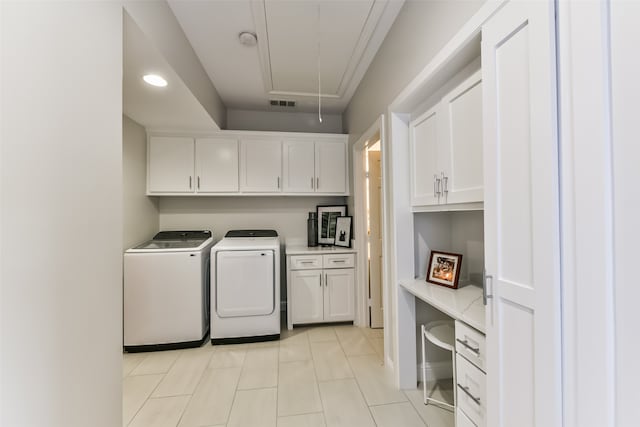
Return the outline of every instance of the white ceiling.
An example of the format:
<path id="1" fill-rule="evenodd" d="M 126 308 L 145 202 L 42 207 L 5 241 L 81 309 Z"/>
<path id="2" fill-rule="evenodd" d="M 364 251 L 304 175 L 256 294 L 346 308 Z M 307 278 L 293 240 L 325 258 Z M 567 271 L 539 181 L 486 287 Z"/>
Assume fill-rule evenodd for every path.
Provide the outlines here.
<path id="1" fill-rule="evenodd" d="M 168 0 L 169 5 L 226 106 L 233 109 L 274 110 L 267 102 L 271 99 L 296 100 L 297 107 L 286 111 L 317 112 L 318 98 L 318 40 L 319 44 L 323 112 L 340 114 L 345 109 L 401 7 L 404 0 Z M 258 45 L 253 48 L 239 44 L 238 35 L 242 30 L 257 33 Z"/>
<path id="2" fill-rule="evenodd" d="M 123 113 L 135 121 L 150 129 L 195 130 L 210 131 L 219 129 L 217 125 L 156 48 L 148 39 L 129 15 L 125 12 L 124 16 L 123 99 Z M 163 88 L 150 86 L 142 81 L 142 75 L 152 73 L 161 75 L 168 81 L 168 85 Z"/>

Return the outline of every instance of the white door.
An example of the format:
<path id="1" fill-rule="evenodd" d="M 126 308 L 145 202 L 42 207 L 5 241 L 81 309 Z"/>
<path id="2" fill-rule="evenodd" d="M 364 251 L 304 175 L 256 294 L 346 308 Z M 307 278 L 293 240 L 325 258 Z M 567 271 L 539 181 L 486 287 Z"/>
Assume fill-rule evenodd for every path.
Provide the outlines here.
<path id="1" fill-rule="evenodd" d="M 347 187 L 346 144 L 341 141 L 317 141 L 315 144 L 315 161 L 316 183 L 316 192 L 321 193 L 346 193 Z"/>
<path id="2" fill-rule="evenodd" d="M 440 109 L 440 104 L 427 112 L 410 123 L 410 149 L 411 187 L 411 202 L 412 206 L 416 206 L 435 205 L 439 203 L 436 176 L 440 176 L 441 171 L 438 168 L 438 150 L 439 130 L 441 118 Z"/>
<path id="3" fill-rule="evenodd" d="M 442 144 L 442 166 L 444 174 L 443 187 L 444 203 L 458 203 L 481 202 L 483 198 L 482 147 L 483 134 L 482 115 L 482 96 L 481 71 L 478 71 L 455 89 L 442 98 L 443 123 L 447 123 L 442 130 L 443 137 Z"/>
<path id="4" fill-rule="evenodd" d="M 381 167 L 381 151 L 367 151 L 369 170 L 368 175 L 369 197 L 369 293 L 370 303 L 369 307 L 370 313 L 369 326 L 372 328 L 383 328 L 382 276 L 382 223 L 381 219 L 382 209 L 381 198 L 382 194 Z"/>
<path id="5" fill-rule="evenodd" d="M 200 193 L 217 192 L 237 192 L 239 187 L 238 182 L 239 169 L 238 156 L 238 141 L 234 139 L 196 139 L 196 191 Z"/>
<path id="6" fill-rule="evenodd" d="M 292 306 L 292 315 L 293 323 L 307 323 L 322 322 L 324 314 L 323 311 L 323 295 L 322 270 L 304 270 L 300 271 L 291 271 L 291 283 L 288 285 L 291 286 Z"/>
<path id="7" fill-rule="evenodd" d="M 334 270 L 324 270 L 324 283 L 325 287 L 324 292 L 324 318 L 325 322 L 340 321 L 354 320 L 354 269 L 334 269 Z"/>
<path id="8" fill-rule="evenodd" d="M 215 284 L 215 298 L 212 310 L 215 309 L 219 317 L 240 317 L 272 314 L 275 307 L 275 297 L 274 254 L 272 250 L 238 251 L 217 251 L 215 262 Z"/>
<path id="9" fill-rule="evenodd" d="M 482 61 L 484 102 L 485 254 L 488 293 L 492 296 L 487 306 L 487 425 L 494 427 L 560 426 L 562 410 L 561 372 L 558 171 L 556 119 L 554 3 L 550 1 L 510 2 L 490 20 L 482 31 Z"/>
<path id="10" fill-rule="evenodd" d="M 149 141 L 148 150 L 148 191 L 151 193 L 189 193 L 193 192 L 195 187 L 194 176 L 194 141 L 190 138 L 166 137 L 151 137 Z"/>
<path id="11" fill-rule="evenodd" d="M 284 192 L 297 193 L 313 193 L 315 190 L 315 150 L 313 141 L 301 141 L 285 140 L 283 143 L 283 188 Z"/>
<path id="12" fill-rule="evenodd" d="M 282 187 L 281 176 L 282 155 L 281 150 L 281 140 L 264 139 L 262 140 L 241 140 L 241 162 L 240 167 L 241 175 L 240 190 L 244 192 L 280 192 Z"/>

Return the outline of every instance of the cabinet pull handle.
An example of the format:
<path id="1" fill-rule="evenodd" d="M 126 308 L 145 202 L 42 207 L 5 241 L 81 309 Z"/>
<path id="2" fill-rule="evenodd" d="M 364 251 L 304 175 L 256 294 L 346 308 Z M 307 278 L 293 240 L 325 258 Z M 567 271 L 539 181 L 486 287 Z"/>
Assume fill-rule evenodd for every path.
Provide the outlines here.
<path id="1" fill-rule="evenodd" d="M 456 337 L 456 341 L 463 345 L 465 347 L 469 350 L 473 352 L 477 355 L 479 356 L 480 354 L 480 349 L 475 347 L 472 347 L 468 342 L 466 339 L 463 341 L 457 338 Z"/>
<path id="2" fill-rule="evenodd" d="M 200 176 L 198 176 L 197 179 L 197 189 L 200 189 Z"/>
<path id="3" fill-rule="evenodd" d="M 483 292 L 483 305 L 487 306 L 487 300 L 494 297 L 493 296 L 493 295 L 488 293 L 487 290 L 487 281 L 490 280 L 492 281 L 493 277 L 492 275 L 488 275 L 486 274 L 486 270 L 483 270 L 483 284 L 482 288 Z"/>
<path id="4" fill-rule="evenodd" d="M 448 176 L 444 175 L 444 172 L 442 177 L 443 181 L 444 193 L 448 193 Z"/>
<path id="5" fill-rule="evenodd" d="M 299 261 L 303 264 L 310 264 L 314 262 L 315 261 L 309 260 L 302 260 L 304 261 Z"/>
<path id="6" fill-rule="evenodd" d="M 312 176 L 311 179 L 311 189 L 314 189 L 314 180 Z"/>
<path id="7" fill-rule="evenodd" d="M 189 176 L 189 189 L 192 189 L 192 176 Z"/>
<path id="8" fill-rule="evenodd" d="M 478 405 L 480 406 L 481 405 L 480 400 L 481 402 L 481 399 L 474 396 L 469 392 L 469 387 L 462 386 L 459 384 L 458 383 L 458 387 L 470 398 Z"/>
<path id="9" fill-rule="evenodd" d="M 344 263 L 347 261 L 343 259 L 338 259 L 336 260 L 332 260 L 332 262 L 337 263 Z"/>
<path id="10" fill-rule="evenodd" d="M 319 189 L 319 177 L 317 177 L 316 180 L 316 189 Z"/>
<path id="11" fill-rule="evenodd" d="M 327 275 L 325 272 L 325 287 L 328 287 L 328 284 Z"/>
<path id="12" fill-rule="evenodd" d="M 278 175 L 277 180 L 277 187 L 279 190 L 280 186 L 280 178 Z"/>
<path id="13" fill-rule="evenodd" d="M 434 173 L 433 184 L 433 192 L 434 198 L 436 198 L 438 193 L 437 192 L 437 177 Z"/>
<path id="14" fill-rule="evenodd" d="M 321 289 L 323 285 L 322 273 L 319 273 L 320 278 L 320 282 L 319 282 L 320 284 Z"/>

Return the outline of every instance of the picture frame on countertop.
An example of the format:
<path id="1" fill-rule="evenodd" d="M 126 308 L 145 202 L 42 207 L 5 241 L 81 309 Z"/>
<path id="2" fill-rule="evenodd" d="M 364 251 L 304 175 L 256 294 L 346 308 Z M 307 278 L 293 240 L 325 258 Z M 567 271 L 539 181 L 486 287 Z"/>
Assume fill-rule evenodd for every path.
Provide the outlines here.
<path id="1" fill-rule="evenodd" d="M 318 244 L 323 245 L 333 245 L 335 241 L 335 236 L 336 222 L 338 217 L 345 216 L 347 215 L 347 205 L 330 205 L 326 206 L 320 205 L 317 208 L 318 234 Z"/>
<path id="2" fill-rule="evenodd" d="M 427 268 L 427 274 L 426 281 L 430 283 L 447 287 L 454 289 L 458 288 L 459 277 L 460 273 L 462 258 L 462 254 L 459 254 L 433 250 L 431 252 Z"/>
<path id="3" fill-rule="evenodd" d="M 336 218 L 336 225 L 334 246 L 337 246 L 349 248 L 351 247 L 352 216 L 342 216 Z"/>

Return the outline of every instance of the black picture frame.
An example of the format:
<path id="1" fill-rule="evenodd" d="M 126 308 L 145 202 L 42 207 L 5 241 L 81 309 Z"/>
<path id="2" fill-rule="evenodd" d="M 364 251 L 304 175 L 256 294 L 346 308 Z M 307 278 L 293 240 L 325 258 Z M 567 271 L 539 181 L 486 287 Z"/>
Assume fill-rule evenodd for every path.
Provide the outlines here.
<path id="1" fill-rule="evenodd" d="M 341 216 L 336 219 L 335 238 L 334 242 L 334 246 L 344 247 L 351 248 L 352 223 L 352 216 Z"/>
<path id="2" fill-rule="evenodd" d="M 461 267 L 462 258 L 462 254 L 452 253 L 440 251 L 432 251 L 430 255 L 427 271 L 426 281 L 438 285 L 448 287 L 453 289 L 457 289 Z"/>
<path id="3" fill-rule="evenodd" d="M 336 221 L 338 217 L 345 216 L 347 215 L 347 205 L 318 205 L 317 208 L 318 234 L 318 244 L 323 245 L 333 245 L 335 240 L 335 231 Z"/>

